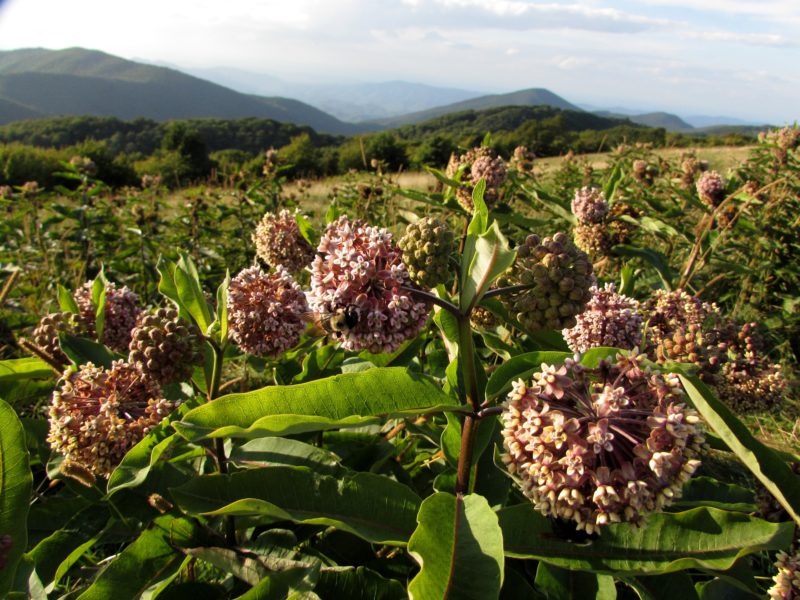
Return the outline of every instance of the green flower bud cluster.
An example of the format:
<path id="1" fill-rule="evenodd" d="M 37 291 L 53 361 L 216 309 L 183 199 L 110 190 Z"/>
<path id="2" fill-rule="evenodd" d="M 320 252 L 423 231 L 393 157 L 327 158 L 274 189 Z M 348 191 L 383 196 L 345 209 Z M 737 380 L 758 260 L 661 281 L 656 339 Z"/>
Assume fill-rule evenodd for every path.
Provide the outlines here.
<path id="1" fill-rule="evenodd" d="M 449 259 L 456 250 L 454 235 L 446 223 L 435 217 L 426 217 L 414 223 L 409 224 L 403 237 L 399 240 L 398 245 L 402 251 L 402 259 L 407 269 L 410 279 L 420 287 L 431 288 L 441 283 L 446 283 L 450 275 Z"/>
<path id="2" fill-rule="evenodd" d="M 503 297 L 508 304 L 509 310 L 515 314 L 517 320 L 529 330 L 573 328 L 576 324 L 576 315 L 582 313 L 592 296 L 590 289 L 595 283 L 592 264 L 587 254 L 576 247 L 565 233 L 560 232 L 551 237 L 541 238 L 534 234 L 528 236 L 524 243 L 519 246 L 515 263 L 502 285 L 530 285 L 530 288 Z"/>
<path id="3" fill-rule="evenodd" d="M 79 335 L 84 332 L 77 314 L 66 312 L 56 312 L 44 316 L 32 333 L 32 342 L 37 346 L 46 352 L 60 363 L 66 364 L 68 359 L 61 350 L 59 342 L 59 334 L 64 333 L 74 335 Z"/>
<path id="4" fill-rule="evenodd" d="M 200 337 L 196 327 L 183 320 L 174 308 L 160 308 L 154 313 L 143 316 L 137 326 L 133 331 L 128 362 L 136 367 L 143 373 L 162 385 L 180 382 L 191 377 L 193 365 L 201 361 L 200 344 Z"/>

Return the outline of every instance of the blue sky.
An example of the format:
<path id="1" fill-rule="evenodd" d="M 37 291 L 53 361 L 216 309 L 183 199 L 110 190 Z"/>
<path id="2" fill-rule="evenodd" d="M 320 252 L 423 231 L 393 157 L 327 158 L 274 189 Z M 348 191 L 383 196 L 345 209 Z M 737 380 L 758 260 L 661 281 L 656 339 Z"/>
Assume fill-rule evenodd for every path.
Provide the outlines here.
<path id="1" fill-rule="evenodd" d="M 398 79 L 490 92 L 504 92 L 531 87 L 545 87 L 575 103 L 670 111 L 685 115 L 724 115 L 779 124 L 800 119 L 800 0 L 294 0 L 170 0 L 127 2 L 108 0 L 6 0 L 0 4 L 0 48 L 84 46 L 127 57 L 188 67 L 234 67 L 298 81 L 381 81 Z"/>

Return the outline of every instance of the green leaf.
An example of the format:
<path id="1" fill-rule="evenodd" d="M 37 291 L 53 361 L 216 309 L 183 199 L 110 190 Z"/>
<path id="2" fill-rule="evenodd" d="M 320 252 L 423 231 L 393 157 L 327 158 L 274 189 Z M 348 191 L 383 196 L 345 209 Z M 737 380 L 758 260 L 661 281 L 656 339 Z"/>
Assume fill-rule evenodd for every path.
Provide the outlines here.
<path id="1" fill-rule="evenodd" d="M 517 252 L 509 248 L 507 240 L 500 230 L 497 222 L 493 222 L 486 232 L 479 235 L 471 233 L 467 236 L 462 261 L 462 268 L 460 300 L 461 309 L 466 309 L 475 306 L 494 281 L 513 264 Z"/>
<path id="2" fill-rule="evenodd" d="M 319 567 L 317 563 L 313 568 L 298 567 L 271 574 L 260 581 L 249 591 L 237 598 L 241 600 L 305 600 L 320 599 L 313 591 L 319 572 Z"/>
<path id="3" fill-rule="evenodd" d="M 415 516 L 420 503 L 419 497 L 408 487 L 386 477 L 369 473 L 357 473 L 340 477 L 320 475 L 305 467 L 272 466 L 267 468 L 251 469 L 229 475 L 214 474 L 201 476 L 184 485 L 171 490 L 172 496 L 181 507 L 188 512 L 212 515 L 234 515 L 261 516 L 304 523 L 330 525 L 351 533 L 371 542 L 398 545 L 405 544 L 414 529 Z"/>
<path id="4" fill-rule="evenodd" d="M 408 371 L 399 367 L 369 369 L 362 372 L 345 374 L 295 385 L 266 387 L 252 392 L 226 395 L 191 411 L 174 427 L 191 441 L 212 437 L 255 437 L 320 430 L 378 422 L 378 417 L 394 417 L 447 410 L 460 410 L 432 379 Z"/>
<path id="5" fill-rule="evenodd" d="M 110 475 L 107 486 L 107 493 L 110 495 L 122 489 L 136 487 L 142 484 L 146 479 L 151 470 L 165 452 L 176 440 L 177 435 L 173 431 L 171 424 L 190 409 L 184 404 L 164 419 L 127 452 L 120 463 Z"/>
<path id="6" fill-rule="evenodd" d="M 588 349 L 585 353 L 581 355 L 581 365 L 582 365 L 588 368 L 597 368 L 600 362 L 604 360 L 615 360 L 616 355 L 619 354 L 627 355 L 630 351 L 611 347 L 600 346 Z"/>
<path id="7" fill-rule="evenodd" d="M 484 196 L 486 188 L 486 180 L 482 177 L 474 187 L 472 194 L 472 198 L 475 209 L 473 216 L 468 226 L 468 233 L 474 235 L 479 236 L 487 232 L 488 226 L 488 208 L 484 200 Z"/>
<path id="8" fill-rule="evenodd" d="M 636 278 L 636 274 L 634 269 L 631 265 L 626 263 L 620 270 L 620 276 L 619 293 L 628 296 L 633 296 Z"/>
<path id="9" fill-rule="evenodd" d="M 364 567 L 334 567 L 321 569 L 318 582 L 314 590 L 322 598 L 345 598 L 349 600 L 405 600 L 407 596 L 405 589 L 399 582 L 393 579 L 386 579 L 379 574 Z"/>
<path id="10" fill-rule="evenodd" d="M 544 594 L 548 600 L 570 600 L 578 598 L 594 598 L 598 600 L 614 600 L 617 596 L 613 577 L 588 572 L 572 571 L 559 568 L 540 561 L 537 568 L 535 580 L 536 589 Z"/>
<path id="11" fill-rule="evenodd" d="M 696 585 L 697 594 L 701 600 L 755 600 L 764 597 L 759 594 L 750 593 L 721 578 L 715 578 L 709 581 L 701 582 Z"/>
<path id="12" fill-rule="evenodd" d="M 253 440 L 234 448 L 230 455 L 229 460 L 235 464 L 249 467 L 286 466 L 303 466 L 311 469 L 318 474 L 337 477 L 345 475 L 347 470 L 339 464 L 340 458 L 333 452 L 292 439 L 276 437 L 267 437 Z"/>
<path id="13" fill-rule="evenodd" d="M 154 580 L 158 580 L 176 565 L 183 562 L 184 556 L 175 546 L 190 546 L 195 534 L 195 525 L 189 519 L 179 519 L 169 516 L 158 517 L 132 544 L 124 549 L 95 579 L 91 586 L 79 596 L 79 600 L 88 600 L 114 598 L 138 598 L 150 585 Z"/>
<path id="14" fill-rule="evenodd" d="M 228 310 L 227 306 L 228 290 L 230 282 L 230 271 L 226 269 L 226 277 L 217 289 L 216 296 L 217 307 L 216 308 L 216 318 L 215 323 L 218 328 L 218 334 L 217 338 L 219 344 L 223 349 L 226 345 L 228 340 Z"/>
<path id="15" fill-rule="evenodd" d="M 543 363 L 550 365 L 560 365 L 568 358 L 572 357 L 572 353 L 568 352 L 545 351 L 541 352 L 536 351 L 518 355 L 500 364 L 490 377 L 486 385 L 485 394 L 486 398 L 494 398 L 509 391 L 513 382 L 520 378 L 526 379 L 533 373 L 540 370 Z"/>
<path id="16" fill-rule="evenodd" d="M 506 555 L 518 558 L 534 558 L 565 568 L 617 575 L 654 575 L 694 568 L 721 570 L 729 569 L 740 556 L 763 550 L 776 550 L 787 547 L 791 542 L 794 527 L 791 523 L 774 524 L 740 513 L 723 511 L 712 508 L 697 508 L 681 513 L 650 514 L 643 527 L 637 528 L 629 524 L 615 524 L 605 527 L 598 538 L 581 544 L 559 539 L 552 529 L 550 522 L 528 503 L 502 509 L 498 515 L 503 534 Z"/>
<path id="17" fill-rule="evenodd" d="M 665 575 L 633 578 L 624 580 L 628 585 L 633 588 L 642 600 L 673 600 L 677 598 L 684 600 L 698 600 L 698 595 L 693 583 L 692 579 L 688 573 L 672 573 Z"/>
<path id="18" fill-rule="evenodd" d="M 65 564 L 75 552 L 75 550 L 83 546 L 90 541 L 95 542 L 97 536 L 106 524 L 109 518 L 108 512 L 97 506 L 91 506 L 74 514 L 67 524 L 59 529 L 37 544 L 28 554 L 35 562 L 38 576 L 46 584 L 56 579 L 57 572 L 67 570 L 85 551 L 81 552 L 69 564 Z"/>
<path id="19" fill-rule="evenodd" d="M 77 366 L 92 362 L 94 365 L 110 369 L 116 357 L 111 351 L 102 344 L 86 338 L 79 337 L 63 334 L 59 334 L 60 346 L 65 355 Z"/>
<path id="20" fill-rule="evenodd" d="M 319 233 L 304 215 L 298 213 L 295 214 L 295 220 L 298 226 L 298 228 L 303 238 L 314 248 L 318 247 L 319 237 Z"/>
<path id="21" fill-rule="evenodd" d="M 203 333 L 207 334 L 212 321 L 211 313 L 205 296 L 202 290 L 196 268 L 190 258 L 186 255 L 182 255 L 173 274 L 178 297 Z"/>
<path id="22" fill-rule="evenodd" d="M 54 371 L 49 365 L 40 359 L 35 357 L 28 358 L 11 359 L 0 361 L 0 383 L 4 383 L 32 379 L 46 379 L 54 376 Z"/>
<path id="23" fill-rule="evenodd" d="M 80 310 L 71 292 L 59 283 L 57 287 L 58 302 L 60 307 L 63 312 L 68 312 L 74 314 L 80 314 Z"/>
<path id="24" fill-rule="evenodd" d="M 731 410 L 716 398 L 708 388 L 696 377 L 680 374 L 679 376 L 690 400 L 710 428 L 714 430 L 730 449 L 759 480 L 784 508 L 799 526 L 800 524 L 800 487 L 797 477 L 786 463 L 772 450 L 754 438 L 748 427 L 738 420 Z"/>
<path id="25" fill-rule="evenodd" d="M 23 427 L 14 410 L 0 398 L 0 536 L 10 535 L 12 544 L 7 556 L 6 565 L 0 572 L 0 598 L 10 590 L 18 564 L 26 550 L 27 542 L 27 520 L 33 480 L 29 464 L 29 457 Z"/>
<path id="26" fill-rule="evenodd" d="M 174 302 L 179 310 L 180 317 L 188 318 L 188 312 L 182 303 L 178 294 L 174 276 L 176 268 L 175 263 L 162 257 L 159 258 L 156 268 L 160 276 L 158 291 L 163 295 Z"/>
<path id="27" fill-rule="evenodd" d="M 623 178 L 623 170 L 620 162 L 617 162 L 614 166 L 603 188 L 603 194 L 606 200 L 609 204 L 613 203 L 615 194 L 620 182 Z"/>
<path id="28" fill-rule="evenodd" d="M 489 506 L 485 498 L 479 495 L 456 496 L 440 492 L 429 497 L 422 503 L 417 519 L 418 525 L 407 545 L 409 553 L 421 565 L 421 570 L 409 584 L 408 590 L 411 600 L 472 598 L 479 600 L 498 598 L 503 581 L 504 561 L 502 547 L 503 539 L 496 515 Z"/>
<path id="29" fill-rule="evenodd" d="M 269 575 L 270 571 L 293 569 L 299 567 L 310 569 L 312 565 L 305 565 L 294 560 L 283 558 L 275 558 L 241 550 L 217 547 L 199 547 L 185 549 L 188 555 L 199 558 L 255 587 L 265 577 Z M 317 568 L 319 563 L 315 563 Z"/>
<path id="30" fill-rule="evenodd" d="M 94 303 L 95 309 L 95 329 L 96 339 L 101 342 L 104 338 L 105 324 L 105 314 L 107 287 L 103 286 L 97 299 Z M 99 281 L 99 277 L 95 281 L 95 282 Z"/>
<path id="31" fill-rule="evenodd" d="M 669 263 L 668 259 L 660 252 L 649 248 L 639 248 L 628 245 L 619 244 L 613 247 L 613 253 L 621 256 L 641 258 L 646 263 L 653 267 L 657 272 L 667 290 L 672 290 L 672 282 L 675 280 L 675 274 Z"/>
<path id="32" fill-rule="evenodd" d="M 708 506 L 725 510 L 730 510 L 748 513 L 752 513 L 757 510 L 755 494 L 752 490 L 733 484 L 727 484 L 708 477 L 693 477 L 684 487 L 681 497 L 668 509 L 672 512 L 702 506 Z"/>

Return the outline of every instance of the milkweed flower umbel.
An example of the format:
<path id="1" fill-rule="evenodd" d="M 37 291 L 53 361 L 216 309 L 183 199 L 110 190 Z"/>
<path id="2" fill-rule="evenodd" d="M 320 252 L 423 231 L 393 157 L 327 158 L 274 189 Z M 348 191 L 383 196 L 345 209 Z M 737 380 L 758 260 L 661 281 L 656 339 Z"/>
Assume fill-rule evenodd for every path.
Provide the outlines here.
<path id="1" fill-rule="evenodd" d="M 301 234 L 294 214 L 285 209 L 276 214 L 267 212 L 257 226 L 252 236 L 258 257 L 271 267 L 281 266 L 291 273 L 296 273 L 310 264 L 314 256 L 314 250 Z"/>
<path id="2" fill-rule="evenodd" d="M 136 325 L 143 310 L 137 305 L 138 295 L 125 286 L 118 289 L 114 283 L 107 283 L 105 291 L 105 316 L 102 342 L 116 352 L 126 354 L 131 340 L 131 332 Z M 80 311 L 80 319 L 90 335 L 95 336 L 96 307 L 93 302 L 92 295 L 93 282 L 87 282 L 73 294 Z"/>
<path id="3" fill-rule="evenodd" d="M 708 171 L 703 173 L 697 181 L 696 187 L 699 198 L 708 205 L 712 209 L 718 207 L 723 201 L 725 197 L 725 184 L 720 174 L 716 171 Z"/>
<path id="4" fill-rule="evenodd" d="M 399 247 L 393 243 L 392 236 L 386 229 L 370 226 L 359 220 L 351 222 L 345 215 L 329 224 L 321 239 L 311 270 L 311 290 L 308 297 L 311 310 L 328 318 L 346 311 L 350 322 L 332 332 L 333 337 L 341 342 L 343 348 L 354 351 L 365 350 L 375 353 L 394 351 L 406 340 L 416 336 L 426 323 L 430 308 L 428 303 L 416 300 L 405 287 L 412 285 Z"/>
<path id="5" fill-rule="evenodd" d="M 602 288 L 593 285 L 590 289 L 592 296 L 587 305 L 585 311 L 576 316 L 577 324 L 573 327 L 562 331 L 565 341 L 573 352 L 584 352 L 590 348 L 602 346 L 607 346 L 625 349 L 632 349 L 641 345 L 643 318 L 639 310 L 639 303 L 634 299 L 616 292 L 614 284 L 608 283 Z"/>
<path id="6" fill-rule="evenodd" d="M 514 385 L 503 414 L 504 461 L 509 471 L 520 480 L 522 491 L 544 515 L 575 521 L 579 529 L 592 533 L 608 523 L 623 522 L 641 524 L 647 513 L 660 510 L 681 494 L 682 487 L 701 463 L 696 459 L 704 441 L 695 411 L 683 405 L 680 385 L 676 378 L 649 371 L 642 364 L 643 356 L 634 353 L 627 357 L 617 355 L 615 363 L 603 362 L 596 369 L 589 369 L 570 359 L 561 367 L 543 364 L 530 385 L 519 379 Z"/>
<path id="7" fill-rule="evenodd" d="M 767 592 L 770 599 L 775 600 L 793 600 L 800 597 L 800 557 L 796 554 L 789 555 L 785 552 L 781 551 L 777 555 L 777 561 L 775 565 L 778 571 L 774 578 L 775 583 Z"/>
<path id="8" fill-rule="evenodd" d="M 276 357 L 296 345 L 306 326 L 303 316 L 309 312 L 306 297 L 299 285 L 285 269 L 278 267 L 275 272 L 267 274 L 258 267 L 254 266 L 243 270 L 230 281 L 228 297 L 228 316 L 229 334 L 242 350 L 254 355 Z"/>
<path id="9" fill-rule="evenodd" d="M 67 370 L 53 396 L 49 412 L 49 434 L 47 439 L 52 449 L 70 461 L 85 467 L 97 476 L 108 476 L 119 463 L 130 448 L 140 441 L 148 432 L 173 410 L 174 404 L 164 399 L 160 387 L 136 368 L 122 361 L 115 361 L 110 369 L 95 366 L 91 363 L 83 364 L 78 371 Z"/>
<path id="10" fill-rule="evenodd" d="M 452 179 L 460 177 L 460 186 L 456 188 L 456 198 L 463 208 L 470 213 L 474 213 L 475 208 L 472 196 L 475 186 L 483 178 L 487 184 L 484 194 L 484 200 L 488 206 L 493 205 L 499 198 L 500 187 L 504 184 L 507 178 L 507 169 L 503 159 L 495 155 L 494 151 L 486 147 L 476 147 L 459 156 L 452 154 L 446 169 L 446 175 Z"/>
<path id="11" fill-rule="evenodd" d="M 609 211 L 609 205 L 602 193 L 599 189 L 591 187 L 584 187 L 576 191 L 575 195 L 571 203 L 571 209 L 580 224 L 598 224 L 603 222 Z"/>

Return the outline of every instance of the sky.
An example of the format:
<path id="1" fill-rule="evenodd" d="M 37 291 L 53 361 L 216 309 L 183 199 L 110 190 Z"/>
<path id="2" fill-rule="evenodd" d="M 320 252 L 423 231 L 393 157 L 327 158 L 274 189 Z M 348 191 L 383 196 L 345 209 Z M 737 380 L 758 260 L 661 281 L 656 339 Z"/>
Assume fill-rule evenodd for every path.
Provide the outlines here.
<path id="1" fill-rule="evenodd" d="M 573 103 L 644 110 L 664 110 L 682 115 L 722 115 L 778 125 L 800 120 L 800 0 L 225 0 L 137 0 L 0 0 L 0 49 L 39 47 L 55 49 L 77 46 L 100 50 L 130 59 L 169 64 L 189 69 L 223 67 L 247 70 L 299 82 L 368 82 L 402 80 L 495 93 L 543 86 Z"/>

